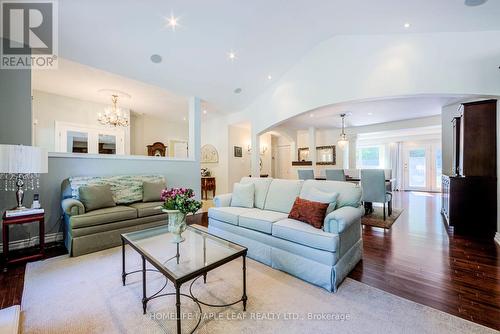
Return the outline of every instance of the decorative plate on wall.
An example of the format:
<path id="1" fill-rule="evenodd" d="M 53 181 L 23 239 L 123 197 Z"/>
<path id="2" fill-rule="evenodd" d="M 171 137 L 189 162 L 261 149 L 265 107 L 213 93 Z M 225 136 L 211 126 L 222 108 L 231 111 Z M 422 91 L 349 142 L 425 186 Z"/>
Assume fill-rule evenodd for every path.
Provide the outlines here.
<path id="1" fill-rule="evenodd" d="M 218 163 L 218 152 L 216 148 L 212 145 L 211 144 L 207 144 L 201 147 L 201 163 Z"/>

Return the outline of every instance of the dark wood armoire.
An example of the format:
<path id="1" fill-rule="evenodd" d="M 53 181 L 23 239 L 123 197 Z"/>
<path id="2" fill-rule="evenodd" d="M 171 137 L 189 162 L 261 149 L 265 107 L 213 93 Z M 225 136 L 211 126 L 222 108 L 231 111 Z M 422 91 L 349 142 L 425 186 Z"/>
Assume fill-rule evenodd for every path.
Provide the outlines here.
<path id="1" fill-rule="evenodd" d="M 452 169 L 452 175 L 443 175 L 442 186 L 442 212 L 448 224 L 453 227 L 455 232 L 459 234 L 472 234 L 491 235 L 496 231 L 497 213 L 497 143 L 496 135 L 497 127 L 496 122 L 497 100 L 485 100 L 461 104 L 460 117 L 456 117 L 452 120 L 453 136 L 448 140 L 453 140 L 452 152 L 453 156 Z"/>

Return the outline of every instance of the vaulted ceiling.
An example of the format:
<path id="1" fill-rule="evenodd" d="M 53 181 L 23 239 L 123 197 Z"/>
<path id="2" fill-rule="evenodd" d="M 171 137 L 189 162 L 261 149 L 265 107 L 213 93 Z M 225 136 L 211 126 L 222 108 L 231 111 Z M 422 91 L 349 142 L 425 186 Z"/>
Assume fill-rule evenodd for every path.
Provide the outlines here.
<path id="1" fill-rule="evenodd" d="M 228 112 L 239 111 L 250 103 L 312 48 L 322 41 L 339 34 L 403 34 L 500 30 L 500 1 L 492 0 L 479 7 L 467 7 L 462 0 L 343 0 L 210 0 L 150 0 L 146 1 L 128 0 L 76 0 L 72 1 L 59 1 L 59 50 L 62 57 L 163 88 L 179 95 L 197 95 L 215 106 L 219 111 Z M 172 16 L 178 19 L 179 26 L 174 30 L 167 26 L 166 18 Z M 161 63 L 154 63 L 149 59 L 154 53 L 162 57 Z M 233 50 L 236 59 L 230 60 L 228 55 Z M 233 93 L 236 88 L 241 88 L 241 94 Z M 405 23 L 411 24 L 407 29 Z"/>

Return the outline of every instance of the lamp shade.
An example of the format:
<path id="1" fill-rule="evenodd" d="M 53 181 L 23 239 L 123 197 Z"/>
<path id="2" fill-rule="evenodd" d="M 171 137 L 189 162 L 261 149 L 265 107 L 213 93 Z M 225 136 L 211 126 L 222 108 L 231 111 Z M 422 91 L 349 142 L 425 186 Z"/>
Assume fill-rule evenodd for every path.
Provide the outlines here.
<path id="1" fill-rule="evenodd" d="M 337 143 L 338 147 L 343 150 L 349 145 L 349 141 L 346 139 L 341 138 Z"/>
<path id="2" fill-rule="evenodd" d="M 6 145 L 0 144 L 0 173 L 13 174 L 40 174 L 48 172 L 48 155 L 46 150 L 38 147 L 18 145 Z"/>

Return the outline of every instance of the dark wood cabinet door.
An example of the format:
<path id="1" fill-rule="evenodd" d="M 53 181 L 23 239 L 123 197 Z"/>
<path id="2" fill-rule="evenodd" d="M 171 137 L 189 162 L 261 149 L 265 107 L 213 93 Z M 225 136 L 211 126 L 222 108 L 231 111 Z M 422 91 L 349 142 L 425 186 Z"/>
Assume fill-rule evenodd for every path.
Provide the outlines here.
<path id="1" fill-rule="evenodd" d="M 461 126 L 461 138 L 460 142 L 461 146 L 460 173 L 463 176 L 473 176 L 496 177 L 496 112 L 497 100 L 488 100 L 464 104 Z"/>

